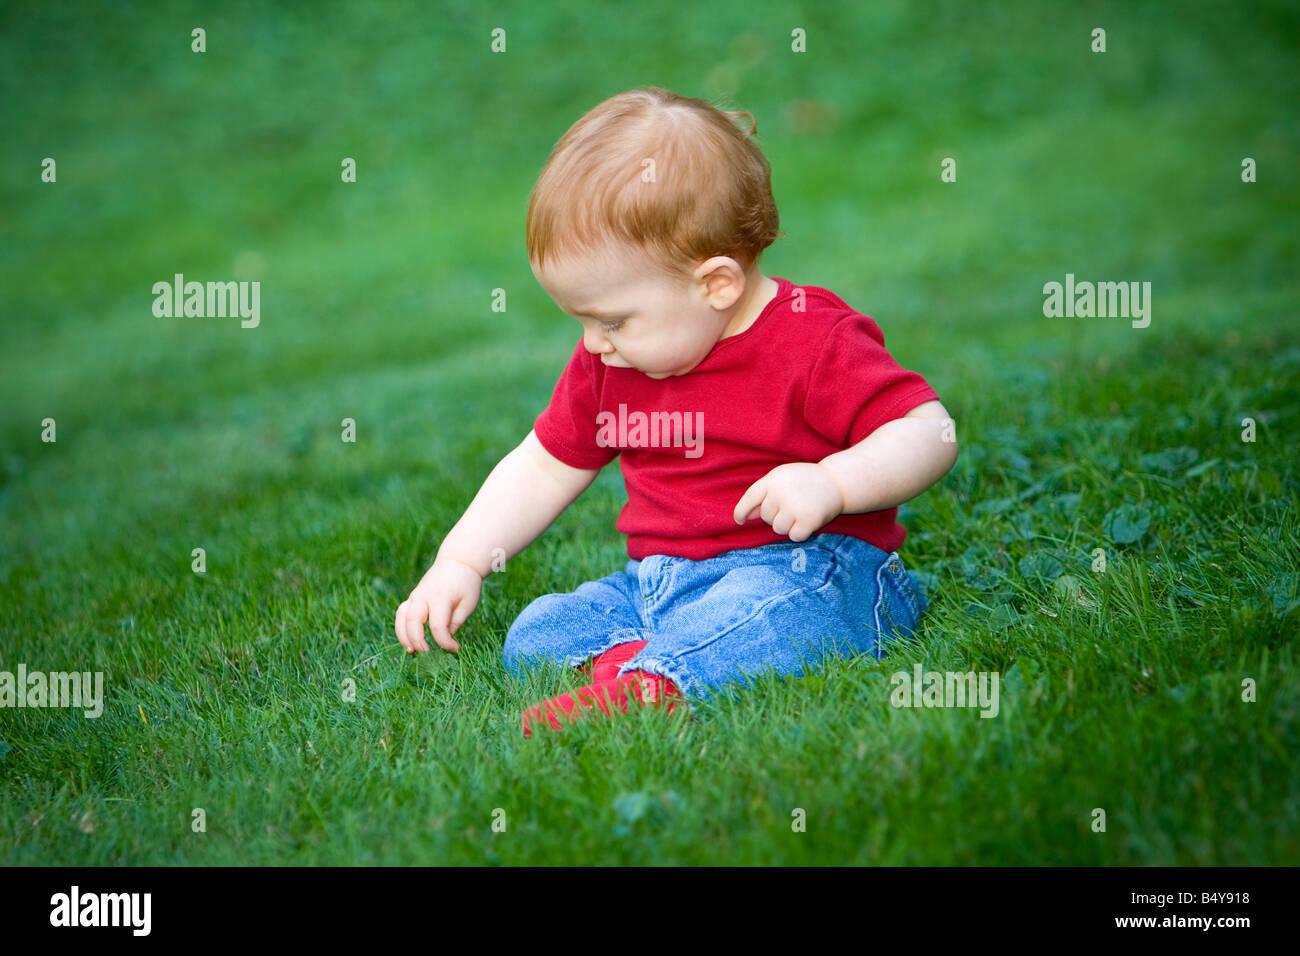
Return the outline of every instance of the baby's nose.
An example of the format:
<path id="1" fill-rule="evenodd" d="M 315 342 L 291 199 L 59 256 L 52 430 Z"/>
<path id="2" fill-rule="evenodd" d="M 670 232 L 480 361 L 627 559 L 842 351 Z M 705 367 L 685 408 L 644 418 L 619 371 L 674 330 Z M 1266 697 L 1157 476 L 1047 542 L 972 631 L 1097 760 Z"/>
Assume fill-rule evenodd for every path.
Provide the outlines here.
<path id="1" fill-rule="evenodd" d="M 584 346 L 591 354 L 601 354 L 611 352 L 613 348 L 606 338 L 599 334 L 594 334 L 590 332 L 584 332 Z"/>

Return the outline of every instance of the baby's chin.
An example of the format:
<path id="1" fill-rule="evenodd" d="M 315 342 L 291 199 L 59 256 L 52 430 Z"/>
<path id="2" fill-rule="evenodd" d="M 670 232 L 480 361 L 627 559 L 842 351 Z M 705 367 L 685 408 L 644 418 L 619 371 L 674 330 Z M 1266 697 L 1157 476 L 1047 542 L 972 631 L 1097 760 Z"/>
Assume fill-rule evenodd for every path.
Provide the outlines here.
<path id="1" fill-rule="evenodd" d="M 600 359 L 608 368 L 625 368 L 634 369 L 653 379 L 658 380 L 684 375 L 691 371 L 704 360 L 704 355 L 687 365 L 679 367 L 675 370 L 669 371 L 650 371 L 631 364 L 625 365 L 614 365 L 605 361 L 603 357 Z"/>
<path id="2" fill-rule="evenodd" d="M 670 377 L 681 376 L 687 374 L 695 368 L 704 359 L 700 358 L 689 365 L 678 369 L 674 371 L 660 372 L 651 372 L 642 370 L 642 373 L 653 379 L 660 380 Z"/>

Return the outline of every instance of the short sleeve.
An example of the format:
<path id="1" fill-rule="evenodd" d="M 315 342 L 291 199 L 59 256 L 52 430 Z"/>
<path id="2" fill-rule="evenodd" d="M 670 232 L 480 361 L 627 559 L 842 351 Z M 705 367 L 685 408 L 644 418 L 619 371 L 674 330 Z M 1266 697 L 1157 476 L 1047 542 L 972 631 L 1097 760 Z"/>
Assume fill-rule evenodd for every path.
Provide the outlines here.
<path id="1" fill-rule="evenodd" d="M 617 457 L 619 448 L 599 445 L 597 441 L 597 417 L 598 413 L 596 361 L 580 341 L 556 384 L 550 403 L 534 421 L 534 430 L 540 442 L 552 456 L 571 467 L 585 469 L 599 469 Z"/>
<path id="2" fill-rule="evenodd" d="M 854 312 L 838 320 L 823 343 L 821 353 L 810 371 L 804 406 L 805 419 L 816 431 L 843 449 L 855 445 L 886 423 L 902 417 L 919 405 L 940 398 L 922 376 L 901 367 L 885 348 L 883 333 L 871 318 Z"/>

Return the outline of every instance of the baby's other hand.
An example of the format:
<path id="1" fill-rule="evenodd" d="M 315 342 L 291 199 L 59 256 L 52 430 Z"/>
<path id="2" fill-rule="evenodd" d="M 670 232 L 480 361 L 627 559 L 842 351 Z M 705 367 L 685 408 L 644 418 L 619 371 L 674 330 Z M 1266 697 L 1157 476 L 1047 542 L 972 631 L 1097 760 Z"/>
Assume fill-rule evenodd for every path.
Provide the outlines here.
<path id="1" fill-rule="evenodd" d="M 436 560 L 407 599 L 396 610 L 395 631 L 399 641 L 408 653 L 430 651 L 426 636 L 426 624 L 440 648 L 452 652 L 459 651 L 459 645 L 452 636 L 475 609 L 481 594 L 482 578 L 472 567 L 457 560 L 444 558 Z"/>
<path id="2" fill-rule="evenodd" d="M 736 506 L 733 517 L 738 525 L 757 516 L 770 525 L 776 534 L 787 535 L 796 542 L 805 540 L 841 513 L 844 507 L 843 494 L 829 470 L 817 463 L 789 463 L 774 468 L 747 489 Z"/>

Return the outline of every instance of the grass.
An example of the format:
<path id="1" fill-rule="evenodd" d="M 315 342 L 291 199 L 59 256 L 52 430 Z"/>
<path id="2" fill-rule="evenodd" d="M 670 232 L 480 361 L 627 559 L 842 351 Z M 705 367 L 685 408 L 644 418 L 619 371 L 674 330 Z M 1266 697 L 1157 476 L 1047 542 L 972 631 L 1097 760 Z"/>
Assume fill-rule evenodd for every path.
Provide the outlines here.
<path id="1" fill-rule="evenodd" d="M 1297 473 L 1298 392 L 1295 12 L 1282 3 L 1215 9 L 1096 3 L 1085 16 L 1040 5 L 822 5 L 795 18 L 780 5 L 724 3 L 663 22 L 642 4 L 622 19 L 520 4 L 491 15 L 453 6 L 432 23 L 412 5 L 270 15 L 238 2 L 217 13 L 118 4 L 63 13 L 19 3 L 0 13 L 0 67 L 8 146 L 0 160 L 0 261 L 5 346 L 0 364 L 0 669 L 104 671 L 105 713 L 0 708 L 0 860 L 10 864 L 559 863 L 1252 865 L 1292 863 L 1300 853 Z M 524 741 L 516 723 L 525 706 L 580 682 L 556 668 L 514 680 L 500 661 L 505 630 L 532 598 L 611 573 L 627 559 L 614 525 L 624 493 L 614 465 L 537 541 L 487 581 L 458 653 L 406 658 L 392 633 L 393 614 L 493 465 L 532 427 L 579 332 L 534 283 L 522 251 L 525 198 L 552 143 L 579 114 L 612 92 L 648 83 L 729 100 L 756 113 L 787 235 L 764 256 L 765 272 L 833 290 L 879 321 L 899 362 L 926 375 L 956 419 L 963 451 L 951 475 L 902 510 L 911 533 L 901 553 L 931 595 L 919 642 L 696 708 L 696 721 L 652 711 Z M 154 318 L 149 288 L 173 275 L 262 280 L 262 324 Z M 1153 282 L 1153 322 L 1043 318 L 1041 287 L 1064 276 Z M 891 673 L 923 669 L 1001 672 L 1000 715 L 889 706 Z M 793 25 L 809 31 L 808 54 L 786 53 Z M 1088 32 L 1106 25 L 1110 52 L 1088 53 Z M 489 30 L 506 26 L 509 54 L 488 53 Z M 337 181 L 342 156 L 358 158 L 358 183 Z M 207 27 L 209 53 L 189 52 L 192 26 Z M 938 182 L 942 157 L 958 158 L 958 183 Z M 39 182 L 42 157 L 58 159 L 58 183 Z M 1259 182 L 1240 182 L 1241 157 L 1257 160 Z M 57 443 L 39 440 L 45 417 L 57 421 Z M 356 444 L 339 441 L 347 417 L 357 421 Z M 507 312 L 490 311 L 495 288 L 507 290 Z"/>

